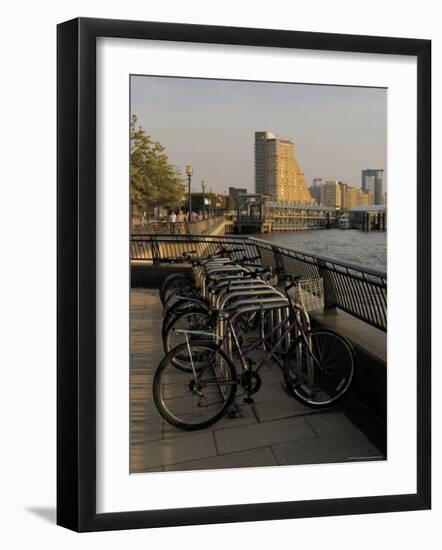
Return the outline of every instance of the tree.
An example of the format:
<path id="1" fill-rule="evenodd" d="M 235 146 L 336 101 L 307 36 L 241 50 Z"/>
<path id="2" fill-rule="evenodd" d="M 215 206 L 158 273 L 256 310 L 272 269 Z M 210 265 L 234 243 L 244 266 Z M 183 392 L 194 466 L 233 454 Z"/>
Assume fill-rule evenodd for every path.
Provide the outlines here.
<path id="1" fill-rule="evenodd" d="M 137 125 L 137 116 L 133 115 L 131 121 L 130 148 L 130 169 L 131 205 L 141 210 L 147 210 L 148 206 L 155 206 L 175 208 L 181 203 L 184 195 L 184 181 L 179 171 L 174 165 L 170 164 L 164 148 L 158 141 L 154 141 L 147 135 L 142 127 Z"/>

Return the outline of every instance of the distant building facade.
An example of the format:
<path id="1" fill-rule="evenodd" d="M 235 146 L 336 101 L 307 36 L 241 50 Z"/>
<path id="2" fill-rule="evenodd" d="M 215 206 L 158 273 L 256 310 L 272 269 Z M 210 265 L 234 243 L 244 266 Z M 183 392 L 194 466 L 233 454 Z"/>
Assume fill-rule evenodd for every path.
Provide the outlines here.
<path id="1" fill-rule="evenodd" d="M 201 212 L 205 210 L 208 213 L 214 214 L 217 212 L 234 209 L 234 200 L 228 195 L 219 193 L 209 192 L 204 193 L 198 192 L 192 192 L 192 210 L 196 212 Z M 183 206 L 184 210 L 188 211 L 189 205 L 188 199 L 186 196 Z"/>
<path id="2" fill-rule="evenodd" d="M 358 202 L 356 206 L 372 206 L 374 205 L 374 201 L 373 192 L 369 191 L 360 190 L 358 197 Z"/>
<path id="3" fill-rule="evenodd" d="M 259 194 L 268 194 L 278 201 L 288 201 L 311 204 L 315 201 L 310 194 L 305 183 L 304 175 L 295 157 L 294 141 L 278 138 L 269 131 L 255 132 L 255 192 Z"/>
<path id="4" fill-rule="evenodd" d="M 324 191 L 325 181 L 321 178 L 314 178 L 312 182 L 312 184 L 309 189 L 311 195 L 314 200 L 318 205 L 322 205 L 324 200 Z"/>
<path id="5" fill-rule="evenodd" d="M 245 188 L 241 188 L 229 187 L 229 196 L 233 202 L 234 208 L 236 208 L 238 204 L 238 199 L 239 195 L 243 195 L 247 194 L 247 189 Z"/>
<path id="6" fill-rule="evenodd" d="M 329 207 L 335 208 L 337 209 L 341 208 L 341 196 L 342 198 L 341 189 L 341 182 L 337 181 L 326 181 L 324 188 L 324 194 L 323 205 Z"/>
<path id="7" fill-rule="evenodd" d="M 384 176 L 384 169 L 366 169 L 362 171 L 362 190 L 371 192 L 373 195 L 375 205 L 383 205 L 385 201 Z"/>
<path id="8" fill-rule="evenodd" d="M 359 206 L 371 206 L 373 203 L 373 193 L 344 183 L 340 183 L 341 191 L 341 209 L 350 209 L 355 208 Z"/>
<path id="9" fill-rule="evenodd" d="M 371 206 L 373 203 L 373 194 L 371 191 L 363 190 L 340 181 L 325 181 L 321 178 L 315 178 L 309 190 L 312 197 L 319 205 L 330 207 L 343 210 L 350 209 L 360 206 Z"/>

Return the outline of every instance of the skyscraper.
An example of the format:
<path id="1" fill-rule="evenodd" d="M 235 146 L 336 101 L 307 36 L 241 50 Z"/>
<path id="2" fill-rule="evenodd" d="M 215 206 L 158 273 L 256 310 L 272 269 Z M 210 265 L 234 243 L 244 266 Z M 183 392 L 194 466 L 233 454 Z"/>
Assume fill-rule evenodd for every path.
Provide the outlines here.
<path id="1" fill-rule="evenodd" d="M 385 200 L 384 193 L 385 195 L 384 184 L 384 169 L 366 169 L 362 171 L 362 191 L 368 191 L 373 193 L 374 201 L 374 205 L 383 205 Z"/>
<path id="2" fill-rule="evenodd" d="M 340 209 L 341 205 L 341 198 L 342 194 L 341 189 L 341 182 L 337 181 L 326 181 L 324 188 L 324 197 L 323 202 L 324 206 Z"/>
<path id="3" fill-rule="evenodd" d="M 322 205 L 324 202 L 324 189 L 325 183 L 323 179 L 321 178 L 314 178 L 311 186 L 309 189 L 311 195 L 318 205 Z"/>
<path id="4" fill-rule="evenodd" d="M 297 162 L 295 156 L 294 141 L 279 138 L 267 131 L 255 132 L 255 192 L 271 195 L 276 200 L 310 203 L 314 202 L 306 186 L 304 179 L 304 175 Z"/>

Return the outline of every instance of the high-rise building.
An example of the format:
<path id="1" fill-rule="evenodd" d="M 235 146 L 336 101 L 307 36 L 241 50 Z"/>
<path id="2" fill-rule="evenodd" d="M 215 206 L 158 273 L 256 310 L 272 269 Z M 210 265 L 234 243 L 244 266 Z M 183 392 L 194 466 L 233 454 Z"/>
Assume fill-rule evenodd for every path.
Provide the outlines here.
<path id="1" fill-rule="evenodd" d="M 341 208 L 341 201 L 342 195 L 341 186 L 342 182 L 334 181 L 326 181 L 324 188 L 324 196 L 323 205 L 328 207 L 337 208 Z"/>
<path id="2" fill-rule="evenodd" d="M 384 185 L 384 169 L 366 169 L 362 171 L 362 190 L 367 191 L 373 193 L 374 201 L 374 205 L 383 205 L 385 199 L 384 192 L 385 194 Z"/>
<path id="3" fill-rule="evenodd" d="M 340 193 L 340 207 L 343 209 L 349 207 L 347 206 L 349 199 L 349 190 L 350 186 L 347 184 L 340 181 L 338 182 Z"/>
<path id="4" fill-rule="evenodd" d="M 324 200 L 324 189 L 325 183 L 323 179 L 321 178 L 314 178 L 310 187 L 309 190 L 312 197 L 318 205 L 322 205 Z"/>
<path id="5" fill-rule="evenodd" d="M 276 200 L 283 201 L 289 201 L 306 203 L 310 204 L 314 202 L 306 186 L 304 179 L 304 175 L 297 162 L 295 156 L 295 149 L 293 141 L 279 138 L 267 131 L 255 132 L 255 192 L 270 195 Z"/>

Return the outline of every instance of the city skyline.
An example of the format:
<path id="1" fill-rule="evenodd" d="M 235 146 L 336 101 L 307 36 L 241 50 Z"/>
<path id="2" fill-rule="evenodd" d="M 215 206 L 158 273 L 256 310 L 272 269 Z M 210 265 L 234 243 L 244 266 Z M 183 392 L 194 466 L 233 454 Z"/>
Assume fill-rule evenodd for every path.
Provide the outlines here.
<path id="1" fill-rule="evenodd" d="M 265 130 L 294 141 L 299 168 L 304 172 L 306 184 L 310 186 L 314 178 L 341 181 L 360 188 L 362 170 L 372 167 L 386 169 L 386 123 L 387 93 L 386 89 L 281 83 L 277 83 L 143 76 L 131 76 L 131 114 L 137 114 L 138 122 L 151 137 L 163 145 L 171 163 L 177 166 L 183 175 L 186 163 L 194 166 L 192 189 L 199 192 L 201 180 L 205 180 L 208 188 L 223 194 L 231 187 L 243 187 L 254 193 L 254 132 Z"/>

